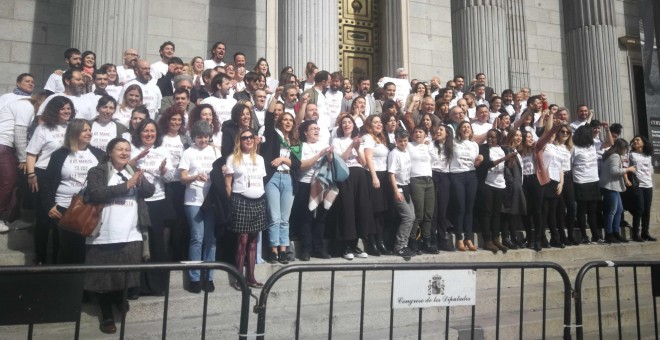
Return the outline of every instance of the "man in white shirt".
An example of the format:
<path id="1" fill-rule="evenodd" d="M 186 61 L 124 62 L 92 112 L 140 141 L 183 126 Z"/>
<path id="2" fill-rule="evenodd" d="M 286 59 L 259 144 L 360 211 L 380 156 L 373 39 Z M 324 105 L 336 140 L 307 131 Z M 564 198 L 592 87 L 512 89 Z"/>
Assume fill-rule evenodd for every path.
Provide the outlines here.
<path id="1" fill-rule="evenodd" d="M 485 105 L 489 108 L 489 103 L 488 98 L 486 94 L 486 86 L 483 84 L 478 84 L 474 86 L 475 96 L 475 102 L 477 106 L 481 105 Z"/>
<path id="2" fill-rule="evenodd" d="M 40 106 L 37 115 L 41 115 L 49 102 L 53 98 L 57 96 L 64 96 L 68 98 L 73 102 L 75 110 L 75 118 L 90 120 L 94 119 L 97 115 L 96 107 L 97 101 L 94 93 L 84 93 L 85 89 L 85 84 L 83 78 L 82 71 L 74 69 L 69 69 L 62 75 L 62 79 L 64 88 L 64 92 L 56 93 L 48 97 Z"/>
<path id="3" fill-rule="evenodd" d="M 465 91 L 467 90 L 463 88 L 465 85 L 464 76 L 460 75 L 455 75 L 454 77 L 455 87 L 456 97 L 458 98 L 462 98 Z"/>
<path id="4" fill-rule="evenodd" d="M 575 133 L 575 130 L 581 126 L 586 124 L 590 122 L 591 118 L 591 112 L 588 107 L 588 106 L 584 104 L 583 104 L 578 105 L 578 106 L 576 114 L 577 118 L 576 120 L 570 123 L 570 127 Z"/>
<path id="5" fill-rule="evenodd" d="M 150 65 L 148 61 L 144 60 L 137 61 L 136 70 L 136 78 L 126 83 L 122 89 L 119 99 L 119 104 L 122 103 L 125 91 L 131 85 L 136 84 L 141 87 L 143 94 L 143 105 L 145 105 L 149 111 L 150 118 L 154 120 L 160 108 L 162 97 L 160 90 L 156 84 L 152 82 Z"/>
<path id="6" fill-rule="evenodd" d="M 226 46 L 225 43 L 219 41 L 219 42 L 214 43 L 210 51 L 212 58 L 204 61 L 204 68 L 207 69 L 213 68 L 217 66 L 225 66 L 224 58 L 226 50 Z"/>
<path id="7" fill-rule="evenodd" d="M 81 53 L 78 49 L 74 48 L 69 48 L 64 52 L 65 61 L 68 65 L 68 69 L 82 70 L 82 62 Z M 56 73 L 51 74 L 44 87 L 45 90 L 48 90 L 54 93 L 61 93 L 65 91 L 63 82 L 62 81 L 62 74 Z"/>
<path id="8" fill-rule="evenodd" d="M 223 73 L 218 73 L 213 79 L 211 83 L 212 87 L 215 91 L 212 96 L 202 100 L 201 104 L 210 104 L 213 108 L 216 115 L 221 123 L 231 118 L 231 110 L 237 102 L 237 100 L 230 96 L 230 90 L 232 85 L 231 78 L 227 75 Z"/>
<path id="9" fill-rule="evenodd" d="M 322 125 L 329 126 L 328 122 L 330 118 L 328 103 L 327 99 L 324 93 L 328 87 L 330 83 L 331 77 L 329 72 L 323 70 L 316 73 L 315 78 L 315 83 L 313 87 L 305 91 L 305 93 L 309 93 L 309 103 L 316 104 L 319 114 L 319 120 L 326 122 L 326 123 Z"/>
<path id="10" fill-rule="evenodd" d="M 118 85 L 123 86 L 127 82 L 135 78 L 135 73 L 134 69 L 136 66 L 139 56 L 137 50 L 133 48 L 128 48 L 130 49 L 125 50 L 123 56 L 123 65 L 117 66 L 116 68 L 118 80 Z"/>
<path id="11" fill-rule="evenodd" d="M 31 96 L 35 86 L 34 78 L 32 74 L 26 73 L 22 73 L 17 77 L 16 82 L 16 88 L 11 92 L 0 96 L 0 108 L 18 99 L 25 98 Z"/>
<path id="12" fill-rule="evenodd" d="M 254 106 L 253 110 L 258 120 L 259 126 L 264 126 L 265 116 L 267 110 L 266 101 L 268 96 L 265 90 L 261 89 L 257 89 L 254 93 Z"/>
<path id="13" fill-rule="evenodd" d="M 383 85 L 385 92 L 385 97 L 381 99 L 375 101 L 376 103 L 375 113 L 378 115 L 382 114 L 382 107 L 384 102 L 390 100 L 396 101 L 399 107 L 400 112 L 404 103 L 400 101 L 397 101 L 395 97 L 397 90 L 397 85 L 392 82 L 388 82 Z"/>
<path id="14" fill-rule="evenodd" d="M 476 109 L 476 120 L 472 122 L 473 137 L 472 140 L 478 144 L 482 144 L 486 142 L 486 136 L 488 131 L 493 128 L 493 124 L 488 122 L 490 115 L 488 106 L 483 105 L 478 105 Z"/>
<path id="15" fill-rule="evenodd" d="M 155 82 L 163 76 L 167 74 L 169 66 L 168 66 L 170 58 L 174 57 L 175 47 L 174 43 L 170 41 L 167 41 L 160 45 L 159 52 L 161 60 L 154 63 L 150 66 L 150 72 L 152 80 Z"/>
<path id="16" fill-rule="evenodd" d="M 502 106 L 511 117 L 515 112 L 513 106 L 513 99 L 514 95 L 512 90 L 510 89 L 505 89 L 502 93 L 501 97 L 502 99 Z"/>
<path id="17" fill-rule="evenodd" d="M 325 95 L 327 103 L 328 114 L 328 118 L 330 122 L 334 122 L 341 111 L 342 101 L 344 97 L 344 93 L 342 92 L 343 82 L 343 75 L 339 72 L 335 72 L 331 74 L 330 86 Z"/>

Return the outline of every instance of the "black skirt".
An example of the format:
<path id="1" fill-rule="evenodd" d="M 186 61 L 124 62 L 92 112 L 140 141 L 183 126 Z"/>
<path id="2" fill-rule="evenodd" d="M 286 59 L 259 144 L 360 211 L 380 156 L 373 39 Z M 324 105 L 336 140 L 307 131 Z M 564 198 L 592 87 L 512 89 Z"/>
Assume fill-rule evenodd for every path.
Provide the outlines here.
<path id="1" fill-rule="evenodd" d="M 369 171 L 368 176 L 369 198 L 372 204 L 372 212 L 375 214 L 383 212 L 388 209 L 388 204 L 386 194 L 392 190 L 387 191 L 387 188 L 390 188 L 388 178 L 388 171 L 377 171 L 376 175 L 380 183 L 379 188 L 374 188 L 373 184 L 373 180 Z"/>

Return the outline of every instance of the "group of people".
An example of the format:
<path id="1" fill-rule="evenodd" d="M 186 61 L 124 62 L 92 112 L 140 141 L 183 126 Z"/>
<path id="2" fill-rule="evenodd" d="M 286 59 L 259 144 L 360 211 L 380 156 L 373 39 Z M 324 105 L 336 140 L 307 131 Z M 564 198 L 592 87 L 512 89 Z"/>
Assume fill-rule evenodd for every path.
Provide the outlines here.
<path id="1" fill-rule="evenodd" d="M 0 232 L 10 231 L 8 218 L 18 201 L 35 210 L 35 264 L 128 264 L 182 260 L 211 262 L 220 260 L 233 262 L 252 287 L 262 287 L 253 272 L 258 261 L 287 264 L 291 259 L 291 238 L 300 240 L 299 260 L 397 255 L 406 259 L 422 253 L 436 254 L 442 251 L 476 251 L 474 231 L 482 233 L 484 250 L 506 253 L 510 249 L 560 247 L 582 244 L 627 242 L 620 233 L 624 208 L 632 213 L 633 241 L 655 241 L 648 230 L 652 195 L 652 145 L 646 137 L 637 135 L 629 143 L 621 137 L 621 125 L 598 122 L 585 104 L 578 107 L 573 123 L 568 110 L 548 102 L 544 94 L 531 96 L 528 87 L 516 93 L 507 88 L 498 96 L 480 72 L 469 85 L 458 75 L 442 87 L 437 76 L 427 82 L 408 81 L 406 69 L 398 69 L 395 77 L 381 78 L 373 94 L 370 78 L 347 79 L 339 72 L 330 73 L 309 62 L 300 81 L 291 67 L 285 67 L 275 80 L 264 57 L 247 73 L 245 53 L 235 52 L 232 62 L 225 60 L 225 43 L 214 43 L 209 60 L 197 56 L 187 63 L 175 56 L 175 44 L 167 41 L 160 46 L 161 60 L 153 63 L 140 59 L 136 49 L 126 49 L 122 65 L 105 64 L 97 68 L 94 52 L 69 49 L 64 54 L 67 69 L 53 72 L 41 93 L 34 93 L 35 79 L 31 74 L 19 74 L 14 92 L 0 96 L 0 211 L 3 215 Z M 116 332 L 112 307 L 128 308 L 118 291 L 124 287 L 124 274 L 100 273 L 86 276 L 85 289 L 96 294 L 102 314 L 101 331 Z M 90 237 L 84 237 L 57 227 L 73 196 L 85 189 L 91 203 L 102 205 L 101 221 Z M 167 272 L 129 274 L 130 296 L 161 295 L 167 290 Z M 188 274 L 189 292 L 215 291 L 212 271 L 191 270 Z M 52 257 L 46 252 L 52 242 Z M 457 241 L 449 242 L 452 231 Z"/>

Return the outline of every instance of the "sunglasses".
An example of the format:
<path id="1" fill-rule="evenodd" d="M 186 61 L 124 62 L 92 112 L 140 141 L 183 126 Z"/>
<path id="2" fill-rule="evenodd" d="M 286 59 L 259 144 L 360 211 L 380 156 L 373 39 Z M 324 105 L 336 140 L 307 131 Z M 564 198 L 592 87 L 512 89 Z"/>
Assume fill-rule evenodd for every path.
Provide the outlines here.
<path id="1" fill-rule="evenodd" d="M 248 136 L 241 136 L 240 139 L 241 141 L 245 141 L 254 139 L 254 135 L 250 135 Z"/>
<path id="2" fill-rule="evenodd" d="M 559 134 L 565 135 L 569 135 L 570 133 L 569 131 L 561 130 L 563 131 L 559 131 Z"/>

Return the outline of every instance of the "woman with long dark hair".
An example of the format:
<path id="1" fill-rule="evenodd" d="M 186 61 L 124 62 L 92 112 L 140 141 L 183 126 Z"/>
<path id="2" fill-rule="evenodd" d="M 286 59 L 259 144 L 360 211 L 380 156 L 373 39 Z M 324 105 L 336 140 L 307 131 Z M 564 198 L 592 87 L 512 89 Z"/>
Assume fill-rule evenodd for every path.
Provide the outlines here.
<path id="1" fill-rule="evenodd" d="M 630 164 L 636 167 L 635 175 L 639 184 L 635 187 L 631 182 L 631 187 L 627 190 L 633 190 L 636 203 L 633 213 L 633 232 L 632 239 L 637 242 L 650 241 L 657 241 L 649 232 L 650 216 L 653 194 L 653 167 L 652 163 L 653 147 L 652 143 L 645 137 L 637 134 L 631 141 L 631 152 L 629 155 Z M 641 237 L 640 234 L 640 220 L 641 222 Z"/>
<path id="2" fill-rule="evenodd" d="M 621 217 L 623 213 L 623 205 L 620 193 L 626 190 L 624 178 L 625 174 L 637 172 L 634 165 L 626 167 L 623 166 L 622 157 L 628 150 L 628 142 L 619 137 L 614 143 L 603 155 L 603 163 L 600 169 L 599 178 L 599 182 L 603 198 L 603 213 L 604 227 L 606 234 L 605 241 L 609 243 L 626 243 L 629 241 L 620 235 L 620 227 Z"/>
<path id="3" fill-rule="evenodd" d="M 449 168 L 449 164 L 453 156 L 454 138 L 452 129 L 446 125 L 435 126 L 435 131 L 432 135 L 434 152 L 437 152 L 438 157 L 433 159 L 431 166 L 435 192 L 435 207 L 433 215 L 433 230 L 437 243 L 438 250 L 451 251 L 455 248 L 448 241 L 448 236 L 447 231 L 450 224 L 447 215 L 447 209 L 449 201 L 450 191 Z"/>
<path id="4" fill-rule="evenodd" d="M 571 162 L 571 156 L 573 147 L 572 136 L 572 131 L 569 125 L 563 124 L 561 128 L 557 131 L 555 138 L 555 143 L 562 158 L 563 184 L 560 195 L 558 197 L 557 207 L 556 211 L 557 225 L 560 241 L 567 246 L 580 244 L 580 240 L 576 240 L 574 236 L 575 218 L 576 213 L 575 206 L 575 196 Z M 558 112 L 565 110 L 565 108 L 560 108 Z"/>
<path id="5" fill-rule="evenodd" d="M 527 210 L 527 204 L 524 193 L 523 188 L 522 159 L 520 152 L 523 139 L 523 134 L 521 130 L 516 129 L 509 132 L 504 144 L 512 150 L 517 150 L 517 155 L 508 161 L 504 170 L 504 174 L 506 185 L 505 199 L 502 206 L 502 228 L 501 232 L 503 245 L 510 249 L 518 249 L 524 246 L 523 242 L 519 241 L 517 235 L 517 231 L 522 230 L 522 215 L 526 214 Z"/>
<path id="6" fill-rule="evenodd" d="M 64 96 L 55 96 L 46 106 L 40 118 L 41 123 L 36 128 L 26 150 L 27 154 L 26 163 L 28 186 L 33 193 L 39 192 L 39 187 L 43 185 L 46 177 L 46 170 L 50 160 L 50 156 L 57 150 L 63 146 L 68 123 L 75 117 L 75 108 L 71 100 Z M 59 240 L 54 224 L 50 222 L 48 215 L 50 207 L 43 206 L 42 201 L 37 199 L 35 209 L 36 226 L 34 231 L 35 253 L 35 264 L 46 264 L 49 234 L 53 230 L 53 262 L 57 263 L 57 254 L 59 247 Z"/>
<path id="7" fill-rule="evenodd" d="M 600 234 L 600 228 L 598 224 L 598 207 L 601 196 L 599 185 L 598 168 L 598 156 L 593 137 L 592 128 L 587 125 L 583 125 L 576 130 L 573 136 L 572 164 L 573 178 L 575 186 L 575 195 L 577 203 L 577 222 L 581 232 L 581 243 L 586 244 L 593 242 L 605 243 Z M 586 233 L 587 221 L 591 230 L 592 236 L 591 242 Z"/>

